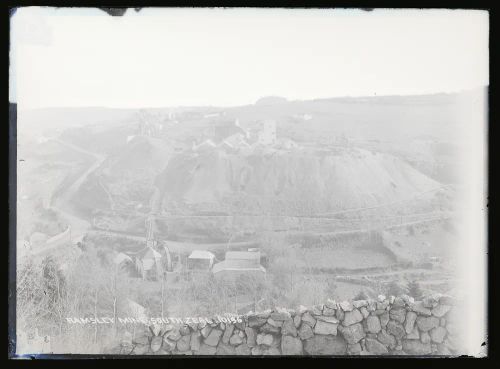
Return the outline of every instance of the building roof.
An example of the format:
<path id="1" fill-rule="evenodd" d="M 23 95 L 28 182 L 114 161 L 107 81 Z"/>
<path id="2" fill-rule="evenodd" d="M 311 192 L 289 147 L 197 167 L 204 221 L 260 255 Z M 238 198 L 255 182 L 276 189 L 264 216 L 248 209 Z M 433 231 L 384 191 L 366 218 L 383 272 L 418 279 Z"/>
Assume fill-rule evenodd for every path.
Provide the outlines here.
<path id="1" fill-rule="evenodd" d="M 196 250 L 192 251 L 188 258 L 191 259 L 214 259 L 215 257 L 216 256 L 212 253 L 208 251 L 204 250 Z"/>
<path id="2" fill-rule="evenodd" d="M 222 121 L 224 122 L 219 122 L 214 125 L 214 139 L 216 142 L 220 142 L 227 138 L 228 137 L 238 133 L 242 133 L 244 136 L 246 133 L 240 126 L 236 125 L 234 121 Z"/>
<path id="3" fill-rule="evenodd" d="M 231 146 L 232 147 L 238 147 L 242 146 L 249 147 L 250 145 L 246 142 L 245 137 L 246 137 L 243 133 L 239 132 L 237 133 L 232 135 L 226 138 L 223 142 Z"/>
<path id="4" fill-rule="evenodd" d="M 234 259 L 241 260 L 259 260 L 260 262 L 260 251 L 227 251 L 225 255 L 225 259 L 228 260 L 236 260 Z"/>
<path id="5" fill-rule="evenodd" d="M 224 270 L 243 271 L 261 271 L 265 272 L 265 270 L 260 264 L 260 251 L 228 251 L 225 255 L 225 260 L 221 262 L 216 264 L 213 269 L 214 273 Z"/>
<path id="6" fill-rule="evenodd" d="M 260 265 L 261 264 L 255 265 L 246 263 L 241 260 L 225 260 L 214 265 L 213 270 L 212 268 L 213 273 L 217 273 L 223 271 L 241 271 L 239 272 L 248 271 L 257 271 L 265 273 L 266 272 L 265 268 Z"/>
<path id="7" fill-rule="evenodd" d="M 195 144 L 193 147 L 194 150 L 210 148 L 213 148 L 217 146 L 212 140 L 208 139 L 197 145 Z"/>
<path id="8" fill-rule="evenodd" d="M 147 248 L 142 256 L 142 259 L 159 259 L 162 257 L 160 253 L 150 247 L 147 247 Z"/>
<path id="9" fill-rule="evenodd" d="M 132 262 L 132 258 L 129 256 L 125 254 L 120 252 L 115 256 L 113 260 L 115 264 L 120 264 L 125 261 L 129 261 Z"/>
<path id="10" fill-rule="evenodd" d="M 234 150 L 235 146 L 226 140 L 223 141 L 218 145 L 218 147 L 222 147 L 223 148 L 224 146 Z"/>

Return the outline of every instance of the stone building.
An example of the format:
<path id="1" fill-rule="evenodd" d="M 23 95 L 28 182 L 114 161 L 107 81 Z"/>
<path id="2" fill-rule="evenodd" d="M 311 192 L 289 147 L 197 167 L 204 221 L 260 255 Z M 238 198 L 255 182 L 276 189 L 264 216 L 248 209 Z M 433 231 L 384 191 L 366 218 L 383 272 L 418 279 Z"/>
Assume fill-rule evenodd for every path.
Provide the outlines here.
<path id="1" fill-rule="evenodd" d="M 267 119 L 268 120 L 262 120 L 257 123 L 257 140 L 260 144 L 267 145 L 273 145 L 276 141 L 276 121 Z"/>
<path id="2" fill-rule="evenodd" d="M 162 255 L 151 247 L 147 247 L 136 257 L 136 267 L 139 273 L 143 279 L 154 280 L 161 278 L 163 271 Z"/>

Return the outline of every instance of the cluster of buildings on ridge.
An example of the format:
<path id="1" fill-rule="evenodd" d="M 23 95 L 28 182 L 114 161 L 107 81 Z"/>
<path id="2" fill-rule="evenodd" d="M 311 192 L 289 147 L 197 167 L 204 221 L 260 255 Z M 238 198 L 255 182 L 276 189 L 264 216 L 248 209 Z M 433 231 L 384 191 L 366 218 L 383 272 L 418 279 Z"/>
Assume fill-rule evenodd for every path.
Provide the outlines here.
<path id="1" fill-rule="evenodd" d="M 246 128 L 240 125 L 239 120 L 222 120 L 215 123 L 205 131 L 204 137 L 206 138 L 197 143 L 193 142 L 192 151 L 199 151 L 206 148 L 214 148 L 221 147 L 227 149 L 250 148 L 259 145 L 269 146 L 276 144 L 277 140 L 276 133 L 276 121 L 270 119 L 258 121 Z"/>
<path id="2" fill-rule="evenodd" d="M 175 146 L 182 149 L 175 151 L 191 150 L 196 152 L 207 149 L 220 148 L 227 150 L 245 148 L 253 148 L 257 146 L 278 147 L 288 149 L 294 148 L 299 146 L 293 141 L 288 139 L 277 139 L 277 124 L 275 120 L 270 119 L 258 120 L 248 124 L 242 125 L 238 119 L 232 119 L 226 118 L 225 112 L 213 112 L 205 114 L 194 112 L 183 112 L 180 116 L 170 111 L 167 115 L 142 110 L 138 112 L 138 123 L 136 134 L 127 136 L 127 143 L 137 136 L 146 136 L 156 138 L 166 137 L 166 131 L 179 123 L 179 119 L 209 119 L 208 127 L 205 128 L 198 137 L 191 141 L 191 146 L 177 142 Z M 193 118 L 189 113 L 195 114 Z M 306 115 L 310 120 L 310 116 L 306 114 Z"/>

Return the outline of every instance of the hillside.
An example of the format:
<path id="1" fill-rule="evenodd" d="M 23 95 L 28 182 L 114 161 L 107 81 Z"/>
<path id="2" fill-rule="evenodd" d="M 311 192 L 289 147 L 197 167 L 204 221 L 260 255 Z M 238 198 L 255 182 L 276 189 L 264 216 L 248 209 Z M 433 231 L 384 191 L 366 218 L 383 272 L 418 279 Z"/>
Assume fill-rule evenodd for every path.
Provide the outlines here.
<path id="1" fill-rule="evenodd" d="M 166 201 L 171 200 L 189 205 L 220 204 L 219 209 L 234 211 L 268 212 L 295 214 L 333 211 L 353 208 L 375 206 L 388 202 L 406 199 L 416 194 L 436 188 L 440 184 L 422 174 L 403 161 L 390 155 L 370 152 L 366 150 L 350 148 L 338 148 L 334 150 L 322 151 L 303 149 L 291 151 L 269 149 L 263 152 L 256 150 L 245 153 L 228 153 L 220 149 L 216 149 L 197 155 L 186 154 L 173 158 L 159 180 L 159 185 L 164 192 Z"/>
<path id="2" fill-rule="evenodd" d="M 32 121 L 38 112 L 43 120 L 54 119 L 64 131 L 56 130 L 56 137 L 90 151 L 105 155 L 107 159 L 99 169 L 88 177 L 75 199 L 85 207 L 110 208 L 113 204 L 148 207 L 150 197 L 157 184 L 162 192 L 164 210 L 188 208 L 193 210 L 288 213 L 310 214 L 382 204 L 390 200 L 404 199 L 445 183 L 459 183 L 458 173 L 463 172 L 457 156 L 465 143 L 459 134 L 469 122 L 466 115 L 456 113 L 476 104 L 484 89 L 457 94 L 442 94 L 415 96 L 352 97 L 295 101 L 277 97 L 266 97 L 251 105 L 232 107 L 153 108 L 145 110 L 157 116 L 162 128 L 161 133 L 150 137 L 137 136 L 140 120 L 136 110 L 89 108 L 88 114 L 80 114 L 84 109 L 48 109 L 24 114 L 24 121 Z M 276 137 L 295 141 L 302 150 L 288 151 L 271 148 L 267 150 L 232 153 L 219 150 L 196 156 L 190 149 L 194 142 L 202 142 L 218 121 L 237 121 L 244 128 L 263 118 L 276 120 Z"/>
<path id="3" fill-rule="evenodd" d="M 425 135 L 446 141 L 455 139 L 450 134 L 460 133 L 456 130 L 469 123 L 465 117 L 456 114 L 457 109 L 466 109 L 470 104 L 474 104 L 477 99 L 484 91 L 480 89 L 462 93 L 413 96 L 391 96 L 353 97 L 321 99 L 302 101 L 290 101 L 271 104 L 259 104 L 236 107 L 226 109 L 227 117 L 239 118 L 242 123 L 258 119 L 274 119 L 279 122 L 278 135 L 288 137 L 299 141 L 322 140 L 326 134 L 337 134 L 343 132 L 350 138 L 357 140 L 376 139 L 382 141 L 400 140 Z M 310 119 L 306 120 L 299 118 L 304 114 L 310 115 Z"/>
<path id="4" fill-rule="evenodd" d="M 154 181 L 156 177 L 165 167 L 172 153 L 172 149 L 161 140 L 142 136 L 136 136 L 127 143 L 114 148 L 113 153 L 109 155 L 97 171 L 91 174 L 82 185 L 78 191 L 74 199 L 81 209 L 109 209 L 115 207 L 147 206 L 154 188 Z"/>
<path id="5" fill-rule="evenodd" d="M 112 177 L 120 177 L 129 173 L 136 173 L 145 171 L 158 172 L 164 168 L 169 158 L 173 151 L 166 143 L 161 140 L 142 136 L 135 136 L 128 142 L 117 149 L 114 153 L 110 155 L 104 163 L 101 169 L 104 173 Z"/>

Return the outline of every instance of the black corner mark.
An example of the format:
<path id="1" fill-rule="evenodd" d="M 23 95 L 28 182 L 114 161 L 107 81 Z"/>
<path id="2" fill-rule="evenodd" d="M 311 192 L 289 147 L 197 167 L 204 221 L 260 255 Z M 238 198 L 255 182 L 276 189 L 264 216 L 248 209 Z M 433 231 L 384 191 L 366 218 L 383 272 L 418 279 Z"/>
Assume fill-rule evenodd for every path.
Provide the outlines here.
<path id="1" fill-rule="evenodd" d="M 123 16 L 125 13 L 127 9 L 128 8 L 116 8 L 104 7 L 98 8 L 112 16 Z M 143 8 L 139 7 L 137 9 L 137 7 L 133 9 L 137 12 L 141 10 Z"/>

